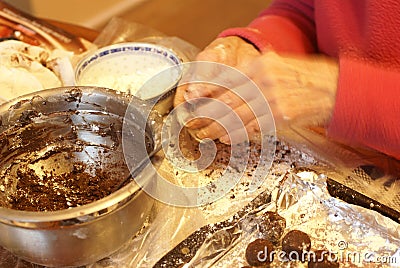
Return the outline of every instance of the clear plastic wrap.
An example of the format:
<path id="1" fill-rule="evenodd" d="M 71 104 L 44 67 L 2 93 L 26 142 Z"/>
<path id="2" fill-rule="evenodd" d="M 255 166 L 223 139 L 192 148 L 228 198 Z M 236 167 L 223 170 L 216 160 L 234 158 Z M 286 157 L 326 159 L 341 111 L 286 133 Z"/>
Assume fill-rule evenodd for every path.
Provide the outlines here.
<path id="1" fill-rule="evenodd" d="M 297 229 L 302 230 L 309 234 L 312 240 L 313 249 L 326 248 L 333 252 L 346 253 L 364 254 L 368 253 L 392 263 L 379 263 L 383 267 L 389 266 L 398 267 L 400 260 L 398 249 L 400 242 L 400 226 L 395 222 L 371 210 L 346 203 L 330 196 L 326 189 L 326 174 L 302 171 L 317 167 L 323 169 L 324 165 L 313 155 L 300 150 L 288 143 L 280 141 L 277 146 L 276 156 L 266 181 L 257 191 L 249 191 L 247 182 L 252 176 L 245 177 L 229 194 L 212 204 L 196 208 L 181 208 L 158 203 L 154 206 L 152 213 L 143 229 L 132 240 L 110 257 L 88 266 L 92 268 L 147 267 L 177 267 L 186 264 L 184 259 L 172 260 L 173 265 L 159 265 L 159 261 L 194 232 L 205 226 L 211 227 L 205 229 L 205 241 L 195 241 L 201 245 L 198 250 L 192 248 L 185 267 L 240 267 L 246 265 L 244 251 L 248 243 L 259 236 L 258 225 L 260 220 L 259 215 L 267 211 L 276 211 L 287 220 L 286 230 Z M 178 184 L 192 180 L 191 174 L 177 173 L 161 155 L 157 155 L 154 160 L 160 171 Z M 18 259 L 6 251 L 0 249 L 0 267 L 37 268 L 41 267 Z M 216 173 L 224 167 L 224 159 L 227 147 L 219 143 L 217 159 L 221 159 L 197 176 L 207 179 L 211 170 Z M 369 263 L 356 260 L 344 262 L 347 266 L 376 267 L 377 263 Z M 304 266 L 304 262 L 279 263 L 275 266 L 283 267 Z M 272 202 L 254 202 L 258 196 L 267 196 L 272 195 Z M 255 146 L 253 158 L 257 156 L 257 150 Z M 339 245 L 346 245 L 341 252 Z M 218 225 L 222 221 L 228 225 Z M 218 226 L 225 226 L 219 230 Z"/>
<path id="2" fill-rule="evenodd" d="M 312 246 L 310 251 L 325 250 L 335 254 L 338 262 L 344 267 L 400 267 L 400 225 L 373 211 L 346 203 L 330 196 L 326 189 L 326 178 L 324 174 L 317 174 L 313 172 L 293 172 L 287 174 L 279 190 L 274 193 L 272 201 L 250 212 L 235 223 L 214 233 L 207 238 L 190 262 L 186 263 L 183 267 L 242 267 L 248 265 L 245 256 L 245 251 L 249 242 L 262 237 L 260 231 L 261 215 L 267 211 L 274 211 L 286 219 L 286 233 L 291 230 L 299 230 L 308 234 L 312 242 Z M 307 267 L 307 263 L 303 263 L 299 261 L 292 261 L 278 257 L 272 262 L 271 267 Z M 282 249 L 277 245 L 276 252 Z"/>
<path id="3" fill-rule="evenodd" d="M 315 168 L 341 184 L 355 190 L 364 195 L 383 204 L 400 213 L 400 181 L 399 177 L 400 167 L 400 161 L 371 149 L 350 147 L 327 138 L 325 134 L 325 129 L 321 128 L 311 128 L 303 127 L 293 124 L 289 130 L 281 134 L 287 142 L 295 145 L 302 150 L 318 157 L 320 163 L 325 163 Z"/>
<path id="4" fill-rule="evenodd" d="M 124 20 L 124 19 L 117 17 L 113 17 L 107 24 L 99 34 L 97 38 L 93 42 L 93 46 L 88 53 L 93 50 L 106 46 L 119 43 L 130 42 L 142 42 L 156 44 L 169 48 L 179 56 L 183 62 L 192 61 L 199 51 L 199 50 L 196 46 L 184 40 L 174 36 L 168 36 L 161 32 L 141 24 Z M 84 55 L 80 56 L 84 58 Z"/>

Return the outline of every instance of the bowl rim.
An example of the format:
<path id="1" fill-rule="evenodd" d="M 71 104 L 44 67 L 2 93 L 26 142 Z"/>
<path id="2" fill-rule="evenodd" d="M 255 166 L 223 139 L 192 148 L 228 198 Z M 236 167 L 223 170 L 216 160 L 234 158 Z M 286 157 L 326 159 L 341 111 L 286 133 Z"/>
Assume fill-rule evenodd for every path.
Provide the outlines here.
<path id="1" fill-rule="evenodd" d="M 136 198 L 140 193 L 145 191 L 133 180 L 131 182 L 105 197 L 85 205 L 54 211 L 26 211 L 13 209 L 4 207 L 0 207 L 0 223 L 4 223 L 14 225 L 18 225 L 18 223 L 31 223 L 68 221 L 69 220 L 89 216 L 89 219 L 83 219 L 82 222 L 86 222 L 105 215 L 119 208 L 116 208 L 103 213 L 98 213 L 101 211 L 116 205 L 119 207 Z M 96 93 L 104 95 L 104 96 L 111 95 L 122 103 L 132 96 L 126 96 L 108 88 L 92 86 L 66 86 L 62 87 L 50 88 L 26 94 L 0 104 L 0 115 L 12 107 L 20 102 L 23 102 L 27 100 L 31 101 L 35 98 L 40 97 L 42 100 L 42 96 L 46 97 L 64 94 L 69 90 L 78 89 L 84 94 L 90 95 Z M 145 160 L 150 163 L 150 159 Z"/>

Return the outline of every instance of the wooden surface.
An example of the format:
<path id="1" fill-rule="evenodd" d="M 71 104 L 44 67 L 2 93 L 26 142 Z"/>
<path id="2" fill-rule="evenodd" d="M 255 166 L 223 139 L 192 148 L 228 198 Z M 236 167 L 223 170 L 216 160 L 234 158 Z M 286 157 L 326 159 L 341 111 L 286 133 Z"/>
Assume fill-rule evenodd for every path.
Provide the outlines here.
<path id="1" fill-rule="evenodd" d="M 209 44 L 222 30 L 232 27 L 246 26 L 251 21 L 265 8 L 266 8 L 271 0 L 231 0 L 227 1 L 223 0 L 148 0 L 142 2 L 133 8 L 119 15 L 119 17 L 131 22 L 136 22 L 155 29 L 171 36 L 176 36 L 200 48 L 202 48 Z"/>

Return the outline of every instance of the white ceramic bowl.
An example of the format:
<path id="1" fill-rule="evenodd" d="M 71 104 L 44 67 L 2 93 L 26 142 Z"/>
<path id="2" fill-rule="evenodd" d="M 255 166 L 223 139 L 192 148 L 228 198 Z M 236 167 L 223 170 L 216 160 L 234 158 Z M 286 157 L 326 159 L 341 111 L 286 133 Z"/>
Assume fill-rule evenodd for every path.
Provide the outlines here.
<path id="1" fill-rule="evenodd" d="M 82 86 L 96 86 L 109 88 L 141 98 L 143 100 L 154 100 L 168 97 L 174 93 L 175 87 L 181 76 L 181 59 L 174 52 L 167 48 L 159 45 L 147 43 L 133 42 L 115 44 L 98 49 L 85 57 L 77 64 L 75 71 L 75 77 L 77 85 Z"/>

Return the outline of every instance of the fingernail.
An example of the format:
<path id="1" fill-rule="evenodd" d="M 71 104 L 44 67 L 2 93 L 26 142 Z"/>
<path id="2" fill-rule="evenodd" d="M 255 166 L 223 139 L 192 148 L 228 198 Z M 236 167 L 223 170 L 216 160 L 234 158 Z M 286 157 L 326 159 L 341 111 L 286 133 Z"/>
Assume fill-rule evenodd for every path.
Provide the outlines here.
<path id="1" fill-rule="evenodd" d="M 195 134 L 198 139 L 204 139 L 209 137 L 209 133 L 203 128 L 201 129 L 199 129 L 194 132 L 197 134 Z"/>
<path id="2" fill-rule="evenodd" d="M 191 120 L 187 122 L 186 121 L 185 127 L 190 128 L 194 128 L 196 123 L 195 120 Z"/>
<path id="3" fill-rule="evenodd" d="M 228 136 L 222 136 L 224 137 L 220 137 L 219 140 L 220 142 L 224 144 L 228 144 L 229 145 L 230 144 L 230 140 Z"/>

